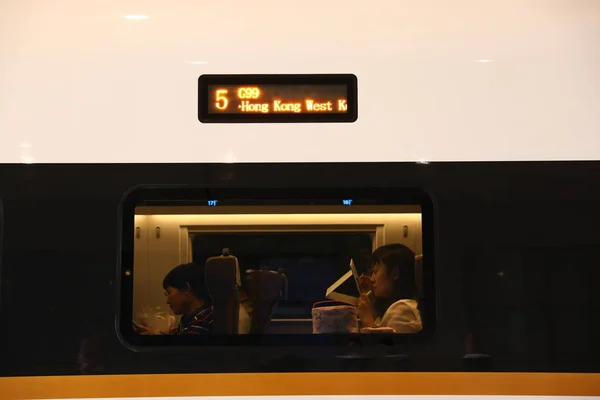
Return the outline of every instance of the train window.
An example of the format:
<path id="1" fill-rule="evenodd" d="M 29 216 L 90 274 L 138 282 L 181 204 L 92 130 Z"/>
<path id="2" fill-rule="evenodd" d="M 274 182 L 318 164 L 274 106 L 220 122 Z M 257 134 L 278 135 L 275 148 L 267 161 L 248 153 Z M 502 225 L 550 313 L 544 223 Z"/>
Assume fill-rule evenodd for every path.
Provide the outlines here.
<path id="1" fill-rule="evenodd" d="M 365 189 L 323 189 L 151 188 L 139 187 L 128 193 L 121 204 L 122 236 L 120 283 L 119 334 L 131 346 L 185 345 L 277 345 L 334 344 L 355 336 L 367 337 L 391 335 L 395 338 L 425 336 L 435 330 L 435 296 L 433 258 L 433 203 L 422 190 L 407 188 Z"/>

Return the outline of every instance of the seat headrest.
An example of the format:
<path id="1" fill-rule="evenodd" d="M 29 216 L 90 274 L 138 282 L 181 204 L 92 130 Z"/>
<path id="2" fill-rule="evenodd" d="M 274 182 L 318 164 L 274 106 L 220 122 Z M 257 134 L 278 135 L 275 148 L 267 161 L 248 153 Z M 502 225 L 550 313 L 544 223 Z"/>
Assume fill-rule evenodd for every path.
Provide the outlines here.
<path id="1" fill-rule="evenodd" d="M 283 274 L 275 271 L 263 270 L 249 270 L 247 273 L 247 285 L 248 294 L 253 300 L 260 301 L 273 301 L 279 299 L 282 295 L 285 288 L 286 280 L 286 276 Z"/>
<path id="2" fill-rule="evenodd" d="M 223 268 L 235 268 L 235 281 L 237 288 L 241 287 L 241 275 L 240 270 L 239 263 L 238 259 L 234 256 L 230 255 L 223 255 L 219 256 L 211 257 L 206 260 L 205 267 L 207 274 L 209 269 L 211 270 Z"/>

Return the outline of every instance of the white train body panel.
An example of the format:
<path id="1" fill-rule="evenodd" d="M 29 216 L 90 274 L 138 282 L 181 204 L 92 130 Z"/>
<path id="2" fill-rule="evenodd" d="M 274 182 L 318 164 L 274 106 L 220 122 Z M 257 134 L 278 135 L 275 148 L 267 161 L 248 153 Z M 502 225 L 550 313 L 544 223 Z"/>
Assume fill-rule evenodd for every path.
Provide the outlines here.
<path id="1" fill-rule="evenodd" d="M 294 1 L 252 0 L 191 1 L 74 0 L 4 0 L 0 6 L 0 163 L 267 162 L 574 160 L 599 160 L 600 152 L 600 3 L 592 0 L 459 0 L 397 1 L 315 0 Z M 352 124 L 201 124 L 197 118 L 197 79 L 201 74 L 326 73 L 354 73 L 359 79 L 359 120 Z M 148 19 L 125 19 L 129 15 L 146 15 Z"/>

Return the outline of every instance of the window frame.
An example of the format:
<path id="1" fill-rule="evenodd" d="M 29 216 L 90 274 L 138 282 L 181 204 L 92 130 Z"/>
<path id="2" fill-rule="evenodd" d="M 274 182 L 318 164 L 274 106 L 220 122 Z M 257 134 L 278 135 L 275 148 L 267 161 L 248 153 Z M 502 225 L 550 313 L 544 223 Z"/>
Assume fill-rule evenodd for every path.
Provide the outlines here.
<path id="1" fill-rule="evenodd" d="M 260 186 L 194 185 L 153 185 L 141 184 L 131 188 L 122 195 L 118 210 L 118 252 L 116 276 L 118 290 L 116 294 L 115 325 L 118 337 L 125 346 L 135 351 L 189 351 L 223 347 L 238 346 L 253 348 L 289 346 L 311 347 L 344 347 L 351 341 L 370 341 L 374 335 L 356 333 L 350 334 L 313 335 L 301 334 L 269 335 L 213 335 L 190 337 L 167 335 L 137 335 L 132 328 L 135 220 L 137 207 L 154 208 L 174 205 L 188 207 L 207 206 L 211 199 L 219 199 L 219 204 L 232 205 L 307 205 L 339 205 L 343 199 L 353 199 L 352 209 L 360 205 L 395 206 L 404 206 L 408 209 L 419 208 L 421 219 L 421 234 L 424 260 L 423 265 L 426 294 L 422 301 L 426 309 L 423 330 L 416 334 L 376 335 L 379 342 L 386 336 L 398 343 L 429 342 L 436 331 L 438 294 L 436 287 L 436 231 L 437 207 L 433 196 L 427 191 L 418 187 L 395 186 L 377 187 L 368 186 L 348 187 L 329 186 L 325 187 L 299 187 L 286 185 L 265 187 Z M 189 228 L 185 241 L 189 250 L 182 252 L 186 260 L 190 257 Z"/>

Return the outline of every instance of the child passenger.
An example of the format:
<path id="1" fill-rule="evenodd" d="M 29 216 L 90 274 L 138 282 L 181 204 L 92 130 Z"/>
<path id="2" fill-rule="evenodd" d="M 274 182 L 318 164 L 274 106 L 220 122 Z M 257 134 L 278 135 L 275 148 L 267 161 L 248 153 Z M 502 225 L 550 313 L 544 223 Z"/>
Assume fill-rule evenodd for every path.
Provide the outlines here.
<path id="1" fill-rule="evenodd" d="M 179 335 L 202 335 L 212 333 L 213 311 L 212 302 L 205 284 L 204 267 L 191 263 L 177 266 L 170 271 L 165 277 L 163 281 L 163 288 L 165 291 L 166 301 L 174 314 L 181 316 L 179 324 L 174 328 L 170 334 Z M 150 328 L 134 323 L 134 329 L 140 334 L 151 334 Z"/>

